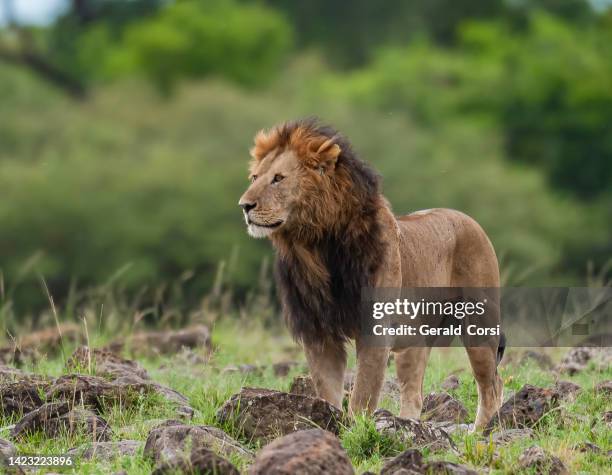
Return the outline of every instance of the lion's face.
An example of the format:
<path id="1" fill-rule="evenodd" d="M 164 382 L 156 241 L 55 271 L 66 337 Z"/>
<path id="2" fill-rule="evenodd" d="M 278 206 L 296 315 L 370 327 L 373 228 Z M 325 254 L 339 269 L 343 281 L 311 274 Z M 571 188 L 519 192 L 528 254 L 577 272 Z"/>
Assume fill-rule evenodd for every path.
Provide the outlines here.
<path id="1" fill-rule="evenodd" d="M 266 237 L 287 224 L 291 217 L 292 210 L 299 197 L 297 192 L 300 187 L 300 171 L 294 151 L 287 150 L 277 156 L 272 153 L 253 165 L 250 176 L 251 184 L 240 199 L 239 204 L 242 207 L 249 234 L 253 237 L 258 238 Z"/>

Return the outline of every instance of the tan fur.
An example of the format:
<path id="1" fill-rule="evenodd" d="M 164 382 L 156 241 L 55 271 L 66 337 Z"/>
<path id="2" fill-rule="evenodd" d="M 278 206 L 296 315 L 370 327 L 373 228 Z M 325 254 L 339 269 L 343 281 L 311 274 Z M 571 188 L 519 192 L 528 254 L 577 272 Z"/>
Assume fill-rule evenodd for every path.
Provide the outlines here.
<path id="1" fill-rule="evenodd" d="M 312 127 L 302 127 L 294 123 L 282 125 L 256 135 L 250 167 L 251 176 L 257 177 L 241 198 L 240 204 L 257 204 L 247 215 L 247 220 L 266 225 L 281 223 L 278 228 L 259 230 L 271 239 L 280 257 L 290 255 L 305 267 L 311 284 L 320 284 L 323 290 L 329 279 L 329 272 L 312 243 L 331 230 L 358 233 L 368 232 L 367 224 L 356 219 L 360 205 L 348 191 L 353 184 L 344 170 L 335 165 L 342 151 L 333 138 L 315 134 Z M 420 287 L 499 287 L 498 263 L 492 245 L 481 227 L 471 218 L 457 211 L 446 209 L 427 210 L 395 218 L 385 198 L 380 194 L 377 203 L 378 210 L 376 218 L 385 250 L 376 272 L 373 285 L 383 288 Z M 319 343 L 304 342 L 305 351 L 318 394 L 336 406 L 341 407 L 346 356 L 342 342 L 323 339 Z M 357 353 L 357 375 L 350 402 L 351 413 L 376 409 L 385 372 L 389 349 L 372 347 L 363 343 L 358 335 L 354 335 Z M 429 353 L 429 348 L 391 348 L 395 353 L 397 373 L 401 388 L 401 416 L 419 418 L 422 404 L 422 382 Z M 466 348 L 478 386 L 479 401 L 476 426 L 483 427 L 499 407 L 502 395 L 502 383 L 496 371 L 496 348 Z M 281 184 L 272 183 L 276 175 L 284 176 Z"/>

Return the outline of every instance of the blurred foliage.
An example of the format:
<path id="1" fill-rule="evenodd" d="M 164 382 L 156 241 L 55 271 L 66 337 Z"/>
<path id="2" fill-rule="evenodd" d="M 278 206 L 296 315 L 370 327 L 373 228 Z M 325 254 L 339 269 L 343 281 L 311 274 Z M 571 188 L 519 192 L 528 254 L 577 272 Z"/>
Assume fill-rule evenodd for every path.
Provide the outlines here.
<path id="1" fill-rule="evenodd" d="M 463 210 L 483 224 L 499 253 L 505 284 L 565 284 L 578 281 L 591 260 L 594 273 L 604 269 L 612 253 L 612 12 L 594 11 L 586 0 L 466 0 L 460 4 L 451 0 L 368 2 L 308 2 L 217 0 L 131 0 L 74 0 L 66 14 L 48 28 L 10 28 L 0 32 L 0 51 L 28 37 L 22 56 L 38 54 L 36 68 L 17 57 L 0 65 L 0 316 L 7 292 L 19 311 L 36 311 L 46 304 L 38 276 L 43 276 L 60 301 L 77 288 L 95 287 L 117 278 L 138 302 L 154 305 L 180 281 L 180 301 L 190 306 L 221 279 L 242 299 L 268 275 L 260 274 L 262 258 L 270 252 L 268 243 L 247 238 L 237 200 L 245 186 L 249 144 L 255 131 L 287 119 L 314 114 L 340 128 L 384 177 L 384 191 L 398 214 L 431 207 L 450 207 Z M 88 99 L 75 102 L 50 85 L 43 59 L 83 82 L 89 89 Z"/>
<path id="2" fill-rule="evenodd" d="M 609 189 L 612 183 L 612 57 L 609 46 L 612 42 L 612 28 L 575 28 L 542 13 L 531 17 L 527 32 L 513 34 L 504 23 L 484 22 L 467 23 L 462 27 L 461 42 L 454 50 L 442 49 L 424 41 L 404 48 L 390 48 L 381 50 L 372 65 L 349 75 L 341 74 L 328 83 L 332 94 L 385 110 L 392 110 L 412 116 L 431 126 L 441 123 L 473 117 L 486 123 L 498 124 L 503 130 L 509 158 L 542 165 L 555 186 L 568 190 L 583 198 L 591 198 Z"/>
<path id="3" fill-rule="evenodd" d="M 118 9 L 108 8 L 107 2 L 92 2 L 90 19 L 86 22 L 73 9 L 55 25 L 50 36 L 50 56 L 76 75 L 90 80 L 111 79 L 141 74 L 158 86 L 162 92 L 168 93 L 179 79 L 204 77 L 212 75 L 222 76 L 245 85 L 261 84 L 272 77 L 291 47 L 291 28 L 279 13 L 257 4 L 240 4 L 233 0 L 179 0 L 160 9 L 160 0 L 141 0 L 136 2 L 115 2 Z"/>

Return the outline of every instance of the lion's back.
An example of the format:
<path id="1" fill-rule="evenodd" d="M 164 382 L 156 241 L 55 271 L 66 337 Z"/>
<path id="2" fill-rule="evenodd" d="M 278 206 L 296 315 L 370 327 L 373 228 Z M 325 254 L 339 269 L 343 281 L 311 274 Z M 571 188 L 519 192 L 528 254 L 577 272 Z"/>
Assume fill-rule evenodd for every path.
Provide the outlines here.
<path id="1" fill-rule="evenodd" d="M 492 244 L 481 226 L 471 217 L 457 210 L 441 208 L 434 208 L 396 217 L 400 231 L 400 251 L 402 262 L 403 286 L 499 286 L 499 274 L 497 260 Z"/>

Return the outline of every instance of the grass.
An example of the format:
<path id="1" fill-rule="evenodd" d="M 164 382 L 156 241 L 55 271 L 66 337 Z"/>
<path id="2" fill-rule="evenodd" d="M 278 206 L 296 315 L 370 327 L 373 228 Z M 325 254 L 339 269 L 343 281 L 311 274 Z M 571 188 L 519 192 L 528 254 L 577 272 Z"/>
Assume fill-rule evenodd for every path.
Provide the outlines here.
<path id="1" fill-rule="evenodd" d="M 275 362 L 290 360 L 303 361 L 303 356 L 283 330 L 277 327 L 265 328 L 263 324 L 247 320 L 219 319 L 213 330 L 214 353 L 207 364 L 188 365 L 178 357 L 141 360 L 152 379 L 175 389 L 187 396 L 196 413 L 192 423 L 218 425 L 215 415 L 222 403 L 243 386 L 255 386 L 288 390 L 293 376 L 301 372 L 299 365 L 285 377 L 276 377 L 269 365 Z M 586 371 L 567 378 L 582 386 L 583 390 L 575 400 L 561 404 L 561 410 L 555 410 L 544 417 L 536 427 L 534 440 L 519 440 L 497 449 L 475 434 L 461 434 L 454 436 L 459 452 L 425 454 L 428 460 L 442 459 L 470 465 L 494 473 L 509 473 L 516 470 L 518 457 L 526 447 L 537 444 L 560 458 L 573 473 L 604 473 L 610 465 L 605 452 L 611 448 L 612 432 L 600 420 L 602 412 L 612 409 L 610 399 L 594 393 L 591 389 L 600 381 L 612 378 L 612 369 L 591 367 Z M 397 440 L 377 434 L 371 418 L 363 416 L 341 430 L 340 439 L 358 473 L 380 470 L 386 458 L 399 453 L 406 448 Z M 129 439 L 145 440 L 150 428 L 162 420 L 175 417 L 172 407 L 154 396 L 146 396 L 139 404 L 127 408 L 115 406 L 107 407 L 102 415 L 112 426 L 115 440 Z M 457 372 L 461 386 L 450 392 L 465 404 L 473 420 L 476 408 L 476 388 L 463 350 L 459 348 L 433 350 L 425 380 L 424 392 L 439 390 L 441 382 L 452 372 Z M 103 474 L 124 470 L 129 474 L 149 474 L 153 463 L 144 459 L 141 452 L 134 457 L 124 457 L 113 460 L 78 461 L 74 467 L 64 469 L 62 473 Z M 510 364 L 501 368 L 506 393 L 517 390 L 525 383 L 547 387 L 554 382 L 554 376 L 531 361 L 520 365 Z M 25 454 L 63 454 L 69 449 L 87 442 L 82 436 L 66 435 L 51 439 L 35 434 L 17 444 L 19 452 Z M 62 374 L 64 361 L 61 356 L 45 359 L 26 369 L 55 376 Z M 261 373 L 242 374 L 221 371 L 227 366 L 239 364 L 268 365 Z M 594 443 L 603 449 L 604 454 L 581 453 L 573 448 L 584 441 Z M 381 406 L 396 413 L 399 408 L 398 401 L 387 397 L 382 400 Z M 237 427 L 228 424 L 220 427 L 233 436 L 242 438 Z M 0 437 L 7 437 L 7 427 L 16 420 L 2 419 Z M 246 468 L 247 460 L 235 456 L 231 461 L 242 469 Z M 240 440 L 254 450 L 260 448 L 246 440 Z M 104 337 L 92 335 L 98 345 L 104 341 Z M 555 350 L 552 358 L 559 357 L 563 350 Z M 389 368 L 389 376 L 394 374 L 392 363 Z M 65 354 L 70 355 L 71 348 L 66 348 Z"/>

